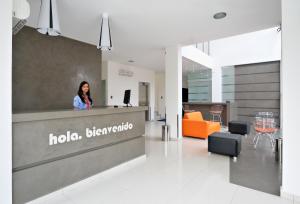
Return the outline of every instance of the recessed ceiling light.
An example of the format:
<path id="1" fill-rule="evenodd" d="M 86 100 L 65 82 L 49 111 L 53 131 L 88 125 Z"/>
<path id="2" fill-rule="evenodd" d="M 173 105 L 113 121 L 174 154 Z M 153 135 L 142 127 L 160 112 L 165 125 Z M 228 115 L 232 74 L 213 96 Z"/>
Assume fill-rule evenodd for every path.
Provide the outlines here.
<path id="1" fill-rule="evenodd" d="M 214 14 L 213 18 L 216 19 L 221 19 L 226 17 L 227 15 L 227 13 L 225 12 L 219 12 L 215 14 Z"/>
<path id="2" fill-rule="evenodd" d="M 136 61 L 132 60 L 128 60 L 129 63 L 134 63 Z"/>

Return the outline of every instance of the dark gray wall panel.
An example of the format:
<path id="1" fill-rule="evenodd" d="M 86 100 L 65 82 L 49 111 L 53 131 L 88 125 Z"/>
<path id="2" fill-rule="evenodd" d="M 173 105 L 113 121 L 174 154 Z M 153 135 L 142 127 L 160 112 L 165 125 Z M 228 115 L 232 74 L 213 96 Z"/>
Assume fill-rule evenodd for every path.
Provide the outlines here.
<path id="1" fill-rule="evenodd" d="M 278 92 L 280 89 L 280 83 L 278 82 L 274 83 L 265 83 L 247 84 L 241 84 L 235 85 L 235 91 L 238 92 L 262 92 L 266 91 L 271 92 L 269 91 L 274 91 Z"/>
<path id="2" fill-rule="evenodd" d="M 280 63 L 277 62 L 279 61 L 273 61 L 275 62 L 262 63 L 258 64 L 242 65 L 236 66 L 235 70 L 235 74 L 237 75 L 246 74 L 263 73 L 275 72 L 276 73 L 280 72 Z M 250 67 L 251 67 L 251 69 L 247 69 Z"/>
<path id="3" fill-rule="evenodd" d="M 254 116 L 256 112 L 261 111 L 271 111 L 279 114 L 280 110 L 280 62 L 276 61 L 277 62 L 269 62 L 256 64 L 240 65 L 233 67 L 223 67 L 223 101 L 228 100 L 232 101 L 232 108 L 231 113 L 232 119 L 243 120 L 248 120 L 252 121 Z"/>
<path id="4" fill-rule="evenodd" d="M 269 100 L 279 100 L 280 98 L 280 93 L 278 92 L 267 92 L 261 91 L 263 92 L 236 92 L 235 95 L 235 99 L 238 100 L 240 99 L 255 100 L 253 99 L 258 100 L 266 99 Z"/>
<path id="5" fill-rule="evenodd" d="M 33 113 L 13 114 L 13 198 L 14 204 L 23 203 L 59 189 L 129 160 L 145 154 L 145 139 L 143 135 L 145 132 L 145 113 L 146 107 L 132 107 L 128 108 L 113 108 L 93 109 L 89 111 L 73 111 L 73 110 Z M 94 129 L 109 127 L 122 124 L 127 122 L 131 123 L 132 127 L 123 129 L 118 132 L 111 129 L 111 132 L 96 136 L 96 131 L 94 137 L 86 136 L 85 132 L 86 128 L 90 128 L 97 127 Z M 53 133 L 57 136 L 62 135 L 66 135 L 66 131 L 76 132 L 83 137 L 75 141 L 64 139 L 53 145 L 49 144 L 49 133 Z"/>
<path id="6" fill-rule="evenodd" d="M 145 132 L 145 127 L 144 112 L 133 112 L 129 113 L 123 113 L 99 116 L 98 115 L 85 117 L 64 118 L 52 120 L 45 120 L 29 122 L 13 123 L 13 167 L 18 169 L 32 166 L 58 159 L 62 156 L 73 154 L 82 153 L 82 151 L 100 147 L 109 144 L 129 139 L 134 137 L 143 135 Z M 108 127 L 109 126 L 122 124 L 122 122 L 128 122 L 134 125 L 133 129 L 122 132 L 103 135 L 91 138 L 85 138 L 86 131 L 85 133 L 86 128 L 92 129 L 93 127 L 100 128 Z M 67 131 L 76 132 L 84 138 L 79 141 L 72 142 L 50 146 L 49 145 L 49 134 L 52 133 L 56 136 L 62 134 L 66 134 Z"/>
<path id="7" fill-rule="evenodd" d="M 73 97 L 75 96 L 80 82 L 84 80 L 88 81 L 91 86 L 91 90 L 95 105 L 104 105 L 104 94 L 101 88 L 101 53 L 95 46 L 84 43 L 63 37 L 52 37 L 38 33 L 34 28 L 24 27 L 13 39 L 12 68 L 13 66 L 13 111 L 16 112 L 42 110 L 63 109 L 72 108 Z"/>
<path id="8" fill-rule="evenodd" d="M 74 183 L 117 165 L 145 154 L 145 137 L 137 137 L 125 142 L 120 143 L 106 148 L 100 149 L 83 154 L 38 166 L 21 171 L 15 172 L 13 175 L 13 204 L 22 204 L 36 198 L 57 190 L 73 183 Z"/>
<path id="9" fill-rule="evenodd" d="M 254 120 L 255 113 L 259 111 L 270 111 L 275 113 L 279 118 L 280 106 L 280 62 L 266 62 L 268 63 L 253 64 L 237 66 L 235 68 L 235 77 L 236 81 L 235 88 L 236 92 L 235 95 L 235 100 L 237 119 L 240 120 L 246 120 L 250 121 Z"/>
<path id="10" fill-rule="evenodd" d="M 280 101 L 278 100 L 235 100 L 236 106 L 242 108 L 252 107 L 257 108 L 279 108 L 280 105 Z"/>
<path id="11" fill-rule="evenodd" d="M 239 75 L 236 75 L 235 78 L 235 84 L 250 84 L 263 83 L 261 84 L 267 83 L 278 82 L 280 81 L 280 77 L 279 73 L 260 73 L 258 74 Z M 243 68 L 246 69 L 246 67 Z M 249 69 L 251 69 L 250 67 Z"/>

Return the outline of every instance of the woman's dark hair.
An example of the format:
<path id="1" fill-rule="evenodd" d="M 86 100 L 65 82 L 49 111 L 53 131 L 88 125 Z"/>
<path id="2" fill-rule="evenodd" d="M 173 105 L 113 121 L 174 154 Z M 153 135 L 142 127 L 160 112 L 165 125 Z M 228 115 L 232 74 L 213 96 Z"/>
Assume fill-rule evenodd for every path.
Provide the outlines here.
<path id="1" fill-rule="evenodd" d="M 78 92 L 78 96 L 79 96 L 83 103 L 85 103 L 85 101 L 83 95 L 82 87 L 86 84 L 89 86 L 89 89 L 87 93 L 85 94 L 87 95 L 90 102 L 92 104 L 93 102 L 90 95 L 90 87 L 88 82 L 84 81 L 83 80 L 80 84 Z"/>

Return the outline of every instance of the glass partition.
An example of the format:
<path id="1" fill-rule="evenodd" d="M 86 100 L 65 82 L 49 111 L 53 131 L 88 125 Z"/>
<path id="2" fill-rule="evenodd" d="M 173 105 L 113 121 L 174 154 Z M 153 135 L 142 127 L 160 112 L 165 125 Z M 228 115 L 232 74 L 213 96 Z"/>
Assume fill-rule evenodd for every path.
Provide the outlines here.
<path id="1" fill-rule="evenodd" d="M 212 100 L 212 73 L 211 69 L 203 69 L 195 71 L 188 73 L 188 82 L 189 98 L 189 102 L 211 102 Z"/>

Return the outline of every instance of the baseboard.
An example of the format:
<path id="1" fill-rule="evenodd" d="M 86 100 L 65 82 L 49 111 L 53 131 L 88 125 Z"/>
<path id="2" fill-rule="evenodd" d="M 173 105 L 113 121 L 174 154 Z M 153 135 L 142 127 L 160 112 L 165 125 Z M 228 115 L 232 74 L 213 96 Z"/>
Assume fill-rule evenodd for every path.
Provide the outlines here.
<path id="1" fill-rule="evenodd" d="M 280 189 L 280 195 L 281 197 L 286 199 L 291 200 L 293 201 L 294 199 L 294 195 L 283 191 L 281 187 Z"/>
<path id="2" fill-rule="evenodd" d="M 286 199 L 291 200 L 294 202 L 300 202 L 300 196 L 290 193 L 286 192 L 282 189 L 282 186 L 280 189 L 280 196 Z"/>

